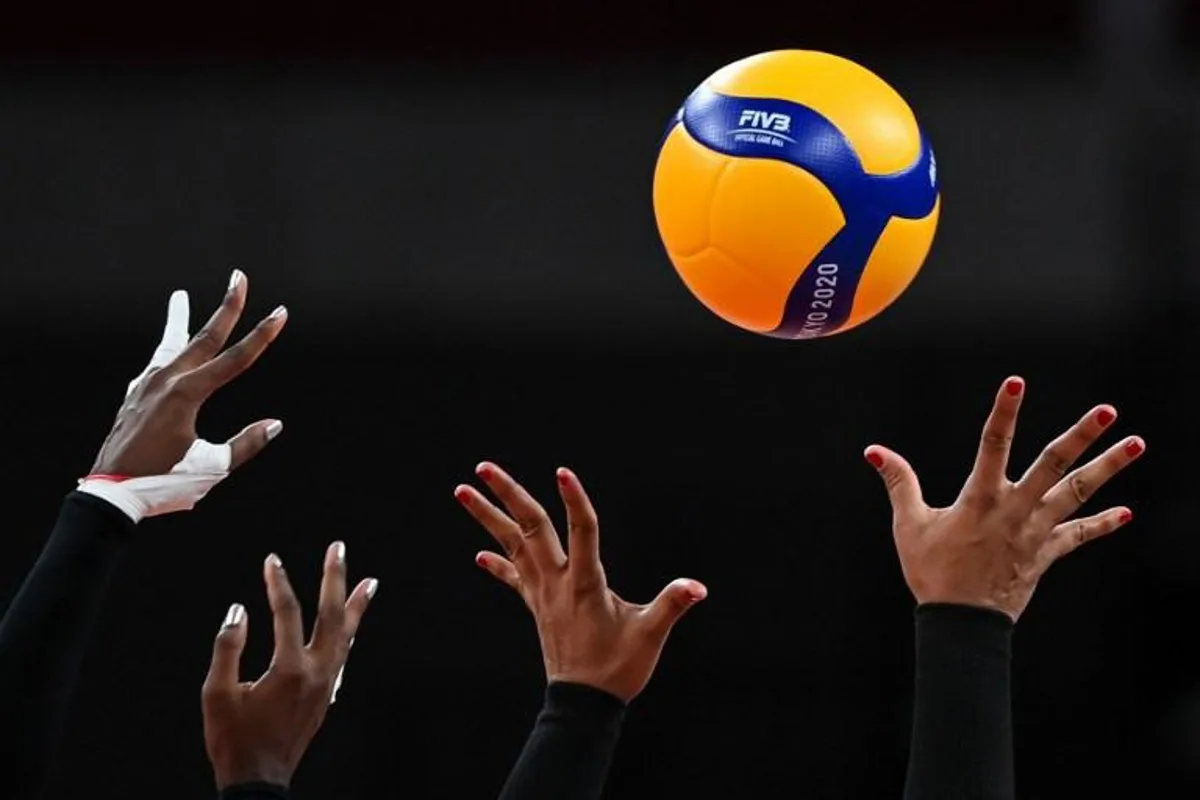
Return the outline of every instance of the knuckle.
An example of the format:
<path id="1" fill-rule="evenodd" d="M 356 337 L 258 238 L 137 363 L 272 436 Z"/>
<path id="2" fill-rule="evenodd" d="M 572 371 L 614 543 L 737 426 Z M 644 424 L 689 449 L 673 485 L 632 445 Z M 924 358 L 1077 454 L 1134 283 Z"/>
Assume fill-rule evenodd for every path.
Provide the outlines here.
<path id="1" fill-rule="evenodd" d="M 296 659 L 277 659 L 270 668 L 281 685 L 291 689 L 303 686 L 307 680 L 307 672 Z"/>
<path id="2" fill-rule="evenodd" d="M 506 536 L 499 540 L 509 560 L 514 562 L 523 556 L 523 540 L 520 536 L 516 537 Z M 489 564 L 488 569 L 494 574 L 498 574 L 497 568 Z"/>
<path id="3" fill-rule="evenodd" d="M 217 338 L 215 333 L 210 325 L 205 325 L 194 334 L 191 340 L 190 345 L 196 348 L 203 349 L 210 349 L 216 347 Z"/>
<path id="4" fill-rule="evenodd" d="M 1094 492 L 1094 487 L 1085 475 L 1080 472 L 1076 472 L 1069 477 L 1068 484 L 1074 497 L 1081 505 L 1087 501 L 1091 497 Z"/>
<path id="5" fill-rule="evenodd" d="M 1045 469 L 1060 478 L 1064 476 L 1072 461 L 1061 450 L 1061 445 L 1056 443 L 1051 445 L 1043 450 L 1039 459 Z"/>
<path id="6" fill-rule="evenodd" d="M 995 509 L 999 503 L 999 497 L 997 492 L 988 490 L 976 489 L 971 491 L 964 493 L 963 498 L 964 503 L 967 507 L 980 514 L 985 514 Z"/>
<path id="7" fill-rule="evenodd" d="M 1091 537 L 1091 531 L 1090 527 L 1086 521 L 1080 520 L 1073 527 L 1071 539 L 1073 545 L 1077 547 L 1085 543 Z"/>
<path id="8" fill-rule="evenodd" d="M 300 609 L 300 603 L 292 591 L 280 591 L 274 601 L 273 608 L 276 613 L 287 614 L 292 614 L 299 613 Z"/>
<path id="9" fill-rule="evenodd" d="M 594 514 L 590 514 L 581 519 L 572 519 L 569 525 L 569 534 L 590 535 L 594 533 L 598 530 L 598 520 Z"/>
<path id="10" fill-rule="evenodd" d="M 992 430 L 985 430 L 981 438 L 981 446 L 986 450 L 994 452 L 999 452 L 1008 450 L 1012 441 L 1012 437 L 998 431 Z"/>
<path id="11" fill-rule="evenodd" d="M 344 605 L 336 602 L 327 602 L 319 611 L 319 617 L 328 624 L 339 626 L 344 621 L 346 614 Z"/>
<path id="12" fill-rule="evenodd" d="M 549 523 L 548 518 L 544 511 L 539 508 L 538 511 L 523 515 L 516 520 L 520 529 L 522 537 L 526 538 L 542 532 Z"/>
<path id="13" fill-rule="evenodd" d="M 158 367 L 153 367 L 148 370 L 139 382 L 142 387 L 149 391 L 156 390 L 162 388 L 169 378 L 162 368 Z"/>
<path id="14" fill-rule="evenodd" d="M 161 388 L 166 396 L 174 398 L 181 397 L 187 393 L 188 383 L 183 377 L 172 377 L 161 382 Z"/>

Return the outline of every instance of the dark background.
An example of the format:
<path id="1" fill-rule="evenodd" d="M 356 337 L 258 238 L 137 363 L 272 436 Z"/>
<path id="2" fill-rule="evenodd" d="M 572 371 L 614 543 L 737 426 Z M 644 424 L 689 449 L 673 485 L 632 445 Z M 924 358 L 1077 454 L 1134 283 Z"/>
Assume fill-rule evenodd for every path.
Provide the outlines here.
<path id="1" fill-rule="evenodd" d="M 1146 436 L 1149 455 L 1101 496 L 1136 510 L 1132 526 L 1053 568 L 1015 634 L 1015 696 L 1020 797 L 1166 796 L 1194 789 L 1200 763 L 1200 657 L 1192 652 L 1200 563 L 1194 508 L 1196 297 L 1199 287 L 1197 4 L 1136 0 L 1101 2 L 617 2 L 590 4 L 525 3 L 400 5 L 221 3 L 22 7 L 0 23 L 0 323 L 9 500 L 0 594 L 14 593 L 75 477 L 86 471 L 125 386 L 153 351 L 170 289 L 189 288 L 197 323 L 219 299 L 232 265 L 250 274 L 250 317 L 288 303 L 289 328 L 259 365 L 207 407 L 201 432 L 218 440 L 260 416 L 284 419 L 285 434 L 192 513 L 145 522 L 112 590 L 78 690 L 55 796 L 211 796 L 197 700 L 213 637 L 230 601 L 246 602 L 252 621 L 247 676 L 266 665 L 270 636 L 259 564 L 278 550 L 305 597 L 314 599 L 323 545 L 344 537 L 354 573 L 382 580 L 335 707 L 294 782 L 298 797 L 493 797 L 539 709 L 542 678 L 534 629 L 518 599 L 471 564 L 487 538 L 451 499 L 481 457 L 504 464 L 554 508 L 553 468 L 575 467 L 598 503 L 611 582 L 630 599 L 646 600 L 677 575 L 704 579 L 711 594 L 677 629 L 654 681 L 632 709 L 609 785 L 608 797 L 898 797 L 906 758 L 911 674 L 911 603 L 892 548 L 885 491 L 860 454 L 872 440 L 891 445 L 914 461 L 931 502 L 950 503 L 970 465 L 979 428 L 999 381 L 1016 372 L 1030 383 L 1013 464 L 1020 470 L 1049 439 L 1098 401 L 1119 407 L 1119 432 Z M 710 315 L 684 289 L 658 246 L 649 185 L 661 127 L 691 87 L 729 60 L 780 46 L 838 51 L 880 72 L 909 99 L 937 148 L 945 202 L 940 234 L 922 275 L 895 307 L 863 329 L 821 341 L 786 343 L 741 332 Z"/>

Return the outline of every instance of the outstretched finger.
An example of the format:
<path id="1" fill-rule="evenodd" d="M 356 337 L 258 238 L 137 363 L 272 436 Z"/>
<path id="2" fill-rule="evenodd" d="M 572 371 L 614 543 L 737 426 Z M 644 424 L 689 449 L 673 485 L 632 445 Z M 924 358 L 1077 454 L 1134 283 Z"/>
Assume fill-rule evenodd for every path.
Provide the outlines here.
<path id="1" fill-rule="evenodd" d="M 1025 381 L 1017 375 L 1007 378 L 995 397 L 993 407 L 983 428 L 974 466 L 965 490 L 992 494 L 1007 478 L 1007 468 L 1011 445 L 1015 432 L 1019 410 L 1025 391 Z"/>
<path id="2" fill-rule="evenodd" d="M 288 315 L 287 308 L 281 305 L 265 318 L 248 334 L 227 350 L 188 372 L 181 379 L 190 390 L 198 395 L 206 397 L 239 376 L 252 366 L 267 348 L 277 337 L 286 323 Z"/>
<path id="3" fill-rule="evenodd" d="M 571 470 L 560 468 L 557 472 L 559 491 L 567 511 L 568 531 L 568 565 L 575 578 L 577 588 L 604 585 L 604 573 L 600 555 L 598 519 L 594 508 L 579 479 Z"/>
<path id="4" fill-rule="evenodd" d="M 275 643 L 274 652 L 274 661 L 287 664 L 297 664 L 304 646 L 303 625 L 300 605 L 280 560 L 276 554 L 270 554 L 264 565 L 264 574 L 270 606 L 272 611 Z"/>
<path id="5" fill-rule="evenodd" d="M 501 546 L 509 557 L 515 560 L 523 558 L 521 529 L 515 522 L 472 486 L 463 484 L 456 487 L 454 496 L 473 518 L 483 526 Z"/>
<path id="6" fill-rule="evenodd" d="M 231 451 L 230 470 L 235 469 L 242 465 L 258 454 L 282 431 L 283 425 L 279 420 L 268 419 L 251 424 L 245 428 L 227 442 Z"/>
<path id="7" fill-rule="evenodd" d="M 239 683 L 240 658 L 245 646 L 247 633 L 247 617 L 244 607 L 236 603 L 229 608 L 214 642 L 212 658 L 202 691 L 204 696 L 208 698 L 233 691 Z"/>
<path id="8" fill-rule="evenodd" d="M 349 636 L 345 635 L 345 607 L 347 600 L 345 544 L 339 541 L 328 546 L 325 556 L 323 576 L 320 588 L 318 610 L 310 645 L 312 649 L 328 654 L 336 653 L 338 646 L 349 640 Z"/>
<path id="9" fill-rule="evenodd" d="M 566 556 L 548 515 L 543 507 L 514 479 L 494 463 L 482 462 L 476 467 L 476 473 L 499 499 L 519 528 L 521 537 L 533 560 L 542 568 L 560 568 L 566 564 Z"/>
<path id="10" fill-rule="evenodd" d="M 1133 517 L 1132 511 L 1125 507 L 1116 507 L 1091 516 L 1065 522 L 1057 525 L 1044 546 L 1042 556 L 1047 567 L 1054 562 L 1088 542 L 1114 532 L 1130 522 Z"/>
<path id="11" fill-rule="evenodd" d="M 1073 464 L 1089 449 L 1116 418 L 1116 410 L 1110 405 L 1102 405 L 1094 408 L 1047 446 L 1017 484 L 1017 492 L 1027 508 L 1031 508 L 1038 503 L 1051 488 L 1065 477 Z"/>
<path id="12" fill-rule="evenodd" d="M 1072 515 L 1112 478 L 1140 457 L 1145 450 L 1145 441 L 1134 435 L 1112 446 L 1102 454 L 1069 474 L 1048 491 L 1042 499 L 1044 514 L 1057 523 Z"/>
<path id="13" fill-rule="evenodd" d="M 481 551 L 474 557 L 477 565 L 514 590 L 519 592 L 521 583 L 519 571 L 512 562 L 500 555 L 489 551 Z"/>
<path id="14" fill-rule="evenodd" d="M 368 578 L 359 582 L 345 604 L 344 627 L 344 632 L 352 645 L 364 614 L 375 596 L 379 584 L 378 580 L 374 578 Z"/>
<path id="15" fill-rule="evenodd" d="M 665 640 L 676 623 L 695 605 L 707 597 L 707 588 L 700 582 L 689 579 L 677 579 L 666 586 L 653 601 L 641 610 L 642 618 L 650 635 L 661 643 Z"/>
<path id="16" fill-rule="evenodd" d="M 241 316 L 245 304 L 247 288 L 247 280 L 245 274 L 235 269 L 231 275 L 229 285 L 221 304 L 202 328 L 198 331 L 173 363 L 171 367 L 181 373 L 192 370 L 214 358 L 224 346 Z"/>
<path id="17" fill-rule="evenodd" d="M 878 445 L 871 445 L 864 452 L 864 457 L 877 470 L 884 482 L 893 511 L 894 521 L 900 523 L 914 518 L 925 506 L 918 477 L 906 459 L 888 448 Z"/>

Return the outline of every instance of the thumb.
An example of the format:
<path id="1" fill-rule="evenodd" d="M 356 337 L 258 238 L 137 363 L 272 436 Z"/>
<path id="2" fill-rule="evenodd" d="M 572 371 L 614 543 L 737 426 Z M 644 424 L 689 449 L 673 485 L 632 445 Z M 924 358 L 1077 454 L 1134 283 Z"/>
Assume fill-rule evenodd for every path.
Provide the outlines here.
<path id="1" fill-rule="evenodd" d="M 228 692 L 233 690 L 239 682 L 239 672 L 240 658 L 245 645 L 247 632 L 246 615 L 244 607 L 236 603 L 231 606 L 215 639 L 212 658 L 209 671 L 204 683 L 204 692 L 207 694 Z"/>
<path id="2" fill-rule="evenodd" d="M 707 597 L 707 588 L 699 582 L 691 579 L 676 579 L 666 586 L 659 594 L 643 611 L 643 618 L 650 631 L 661 640 L 665 640 L 676 622 L 693 606 Z"/>
<path id="3" fill-rule="evenodd" d="M 864 457 L 877 471 L 884 481 L 895 516 L 899 518 L 911 514 L 924 504 L 918 477 L 909 463 L 901 456 L 888 448 L 878 445 L 871 445 L 864 451 Z"/>

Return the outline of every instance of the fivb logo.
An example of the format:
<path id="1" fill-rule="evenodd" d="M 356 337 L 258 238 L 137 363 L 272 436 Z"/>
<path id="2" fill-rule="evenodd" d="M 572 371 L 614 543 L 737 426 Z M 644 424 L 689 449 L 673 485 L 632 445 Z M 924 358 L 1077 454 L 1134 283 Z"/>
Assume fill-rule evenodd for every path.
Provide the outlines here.
<path id="1" fill-rule="evenodd" d="M 746 130 L 759 130 L 781 134 L 789 134 L 791 126 L 791 116 L 787 114 L 778 112 L 770 112 L 752 109 L 746 109 L 741 112 L 738 125 L 739 129 Z"/>

